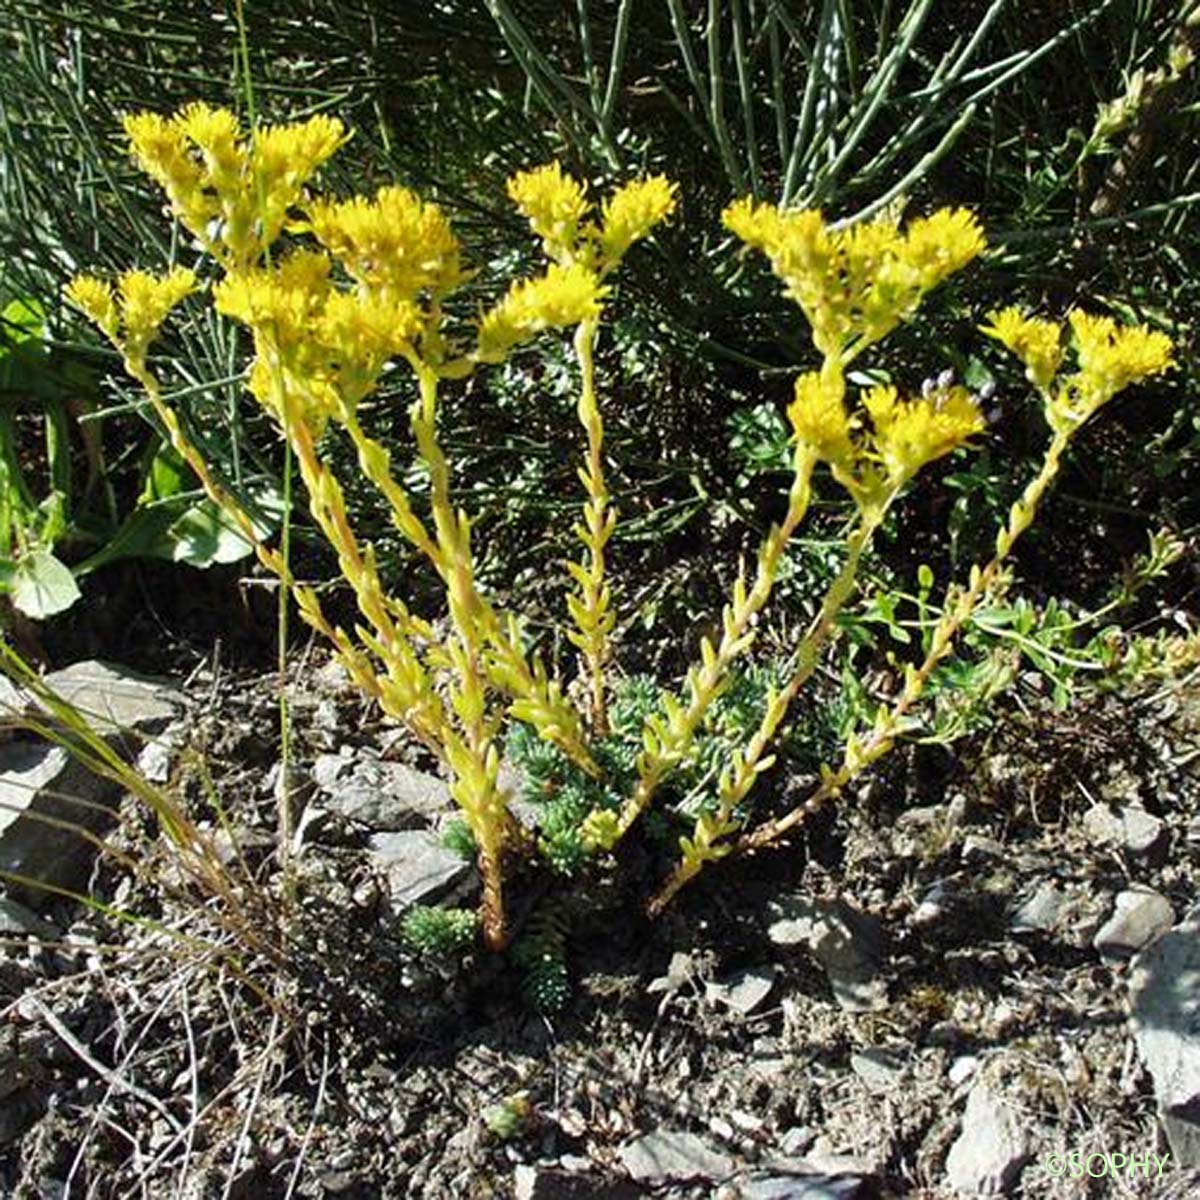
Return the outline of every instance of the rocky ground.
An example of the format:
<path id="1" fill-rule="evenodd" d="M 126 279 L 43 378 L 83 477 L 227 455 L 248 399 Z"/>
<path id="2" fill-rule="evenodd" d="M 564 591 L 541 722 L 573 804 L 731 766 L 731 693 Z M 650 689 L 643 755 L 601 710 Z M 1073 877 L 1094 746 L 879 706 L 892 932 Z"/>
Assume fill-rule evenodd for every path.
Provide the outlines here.
<path id="1" fill-rule="evenodd" d="M 1030 703 L 955 750 L 904 752 L 785 847 L 712 870 L 654 924 L 641 915 L 647 887 L 636 868 L 556 894 L 536 877 L 513 882 L 515 923 L 552 905 L 567 956 L 572 994 L 555 1016 L 533 1011 L 513 963 L 479 952 L 454 965 L 423 962 L 398 938 L 397 917 L 413 903 L 472 897 L 472 871 L 436 838 L 453 806 L 427 762 L 358 703 L 335 668 L 299 662 L 292 787 L 304 810 L 296 832 L 296 902 L 283 918 L 275 839 L 278 711 L 274 680 L 201 669 L 166 690 L 81 668 L 73 682 L 85 707 L 108 707 L 112 742 L 137 755 L 146 776 L 185 798 L 237 888 L 207 904 L 163 843 L 161 819 L 20 732 L 0 744 L 0 866 L 91 893 L 93 905 L 13 885 L 0 906 L 0 1193 L 6 1196 L 608 1197 L 1193 1196 L 1200 1187 L 1200 753 L 1200 682 L 1185 679 L 1131 696 L 1085 695 L 1064 715 Z M 57 792 L 91 800 L 108 853 L 46 851 Z"/>

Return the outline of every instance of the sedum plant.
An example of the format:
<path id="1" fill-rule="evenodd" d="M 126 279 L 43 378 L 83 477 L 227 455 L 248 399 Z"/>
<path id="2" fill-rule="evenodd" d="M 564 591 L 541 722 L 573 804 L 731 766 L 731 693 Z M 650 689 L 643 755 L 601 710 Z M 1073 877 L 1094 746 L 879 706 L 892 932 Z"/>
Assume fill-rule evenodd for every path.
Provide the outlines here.
<path id="1" fill-rule="evenodd" d="M 619 521 L 604 479 L 604 419 L 595 388 L 593 355 L 615 274 L 625 254 L 676 208 L 675 188 L 661 176 L 630 182 L 594 208 L 583 186 L 554 164 L 512 176 L 507 188 L 546 256 L 542 273 L 515 283 L 473 322 L 458 320 L 453 295 L 468 277 L 458 241 L 441 209 L 401 187 L 339 201 L 311 190 L 314 174 L 347 138 L 341 123 L 326 117 L 244 133 L 233 114 L 195 103 L 171 118 L 142 113 L 125 121 L 134 159 L 164 190 L 172 211 L 213 269 L 212 305 L 248 330 L 253 347 L 245 384 L 291 446 L 315 524 L 332 546 L 359 610 L 353 630 L 331 623 L 312 588 L 300 585 L 189 439 L 146 353 L 171 308 L 202 287 L 198 275 L 179 265 L 162 276 L 131 270 L 113 284 L 85 275 L 70 284 L 68 298 L 99 325 L 143 387 L 172 444 L 292 594 L 305 621 L 324 634 L 363 692 L 410 729 L 445 765 L 480 867 L 482 937 L 494 949 L 508 941 L 504 894 L 506 858 L 539 849 L 559 870 L 574 871 L 589 857 L 614 851 L 676 776 L 702 795 L 683 810 L 693 829 L 679 840 L 680 861 L 655 906 L 738 843 L 782 833 L 789 818 L 749 829 L 747 801 L 794 699 L 812 674 L 854 587 L 859 561 L 899 494 L 922 467 L 964 445 L 985 427 L 975 396 L 951 384 L 906 399 L 891 385 L 851 394 L 847 373 L 857 359 L 915 313 L 925 294 L 984 251 L 984 234 L 969 211 L 947 209 L 901 227 L 892 215 L 838 230 L 813 211 L 792 212 L 742 199 L 724 213 L 727 228 L 767 258 L 810 324 L 821 365 L 798 378 L 790 406 L 792 478 L 785 515 L 765 536 L 752 577 L 739 576 L 715 637 L 702 639 L 680 695 L 645 681 L 614 686 L 608 641 L 616 618 L 604 551 Z M 568 635 L 580 653 L 579 704 L 526 648 L 518 618 L 497 608 L 476 583 L 469 515 L 451 504 L 451 470 L 439 435 L 441 389 L 507 357 L 547 329 L 570 330 L 580 378 L 577 412 L 583 446 L 578 561 L 569 562 Z M 1166 338 L 1073 313 L 1080 371 L 1061 381 L 1058 327 L 1005 312 L 989 328 L 1026 360 L 1057 433 L 1045 466 L 998 537 L 997 559 L 947 604 L 925 667 L 913 668 L 890 724 L 882 717 L 869 747 L 851 741 L 842 770 L 825 772 L 829 794 L 903 728 L 904 718 L 974 604 L 998 582 L 1004 557 L 1031 520 L 1074 430 L 1117 390 L 1169 364 Z M 787 546 L 808 510 L 814 472 L 824 463 L 854 502 L 843 564 L 786 669 L 765 677 L 743 669 Z M 353 531 L 341 485 L 321 453 L 321 439 L 335 429 L 348 439 L 401 536 L 426 559 L 444 585 L 448 633 L 384 587 L 371 549 Z M 393 365 L 412 372 L 416 393 L 408 414 L 415 451 L 428 477 L 427 505 L 415 504 L 389 450 L 363 428 L 361 408 Z M 552 806 L 536 845 L 516 822 L 498 772 L 505 733 Z"/>

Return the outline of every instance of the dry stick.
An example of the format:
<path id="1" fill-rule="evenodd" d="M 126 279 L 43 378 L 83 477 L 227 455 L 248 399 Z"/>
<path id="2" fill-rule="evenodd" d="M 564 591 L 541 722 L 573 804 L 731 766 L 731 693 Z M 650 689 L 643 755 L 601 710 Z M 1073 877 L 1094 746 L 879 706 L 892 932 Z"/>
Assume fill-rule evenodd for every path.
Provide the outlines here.
<path id="1" fill-rule="evenodd" d="M 1056 477 L 1074 429 L 1056 431 L 1038 474 L 1027 486 L 1020 499 L 1012 506 L 1006 526 L 997 534 L 995 554 L 984 569 L 973 568 L 968 589 L 954 598 L 948 595 L 943 606 L 943 615 L 934 631 L 929 651 L 921 665 L 907 674 L 904 689 L 893 707 L 884 715 L 864 747 L 849 746 L 839 769 L 826 775 L 819 787 L 802 803 L 788 813 L 739 838 L 734 850 L 740 853 L 759 849 L 778 839 L 817 810 L 869 766 L 893 748 L 903 720 L 920 696 L 937 666 L 950 653 L 955 636 L 996 581 L 1013 546 L 1030 525 L 1043 496 Z"/>
<path id="2" fill-rule="evenodd" d="M 114 1069 L 107 1067 L 93 1056 L 88 1048 L 80 1042 L 52 1011 L 35 996 L 29 996 L 29 1002 L 55 1033 L 80 1060 L 113 1088 L 126 1092 L 151 1107 L 166 1120 L 174 1133 L 181 1134 L 183 1128 L 162 1101 L 150 1093 L 120 1076 Z"/>
<path id="3" fill-rule="evenodd" d="M 1121 150 L 1111 162 L 1100 187 L 1089 208 L 1090 216 L 1100 218 L 1113 216 L 1120 210 L 1130 185 L 1139 169 L 1149 157 L 1161 129 L 1170 115 L 1176 95 L 1189 80 L 1189 73 L 1200 50 L 1200 6 L 1193 0 L 1184 0 L 1177 16 L 1177 26 L 1168 53 L 1168 61 L 1179 59 L 1179 68 L 1163 67 L 1147 75 L 1132 127 Z"/>

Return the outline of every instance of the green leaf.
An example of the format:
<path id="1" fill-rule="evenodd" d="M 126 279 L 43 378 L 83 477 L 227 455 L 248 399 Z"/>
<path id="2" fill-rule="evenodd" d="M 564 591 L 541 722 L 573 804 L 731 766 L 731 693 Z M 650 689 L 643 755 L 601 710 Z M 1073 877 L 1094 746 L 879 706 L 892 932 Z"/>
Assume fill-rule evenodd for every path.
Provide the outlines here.
<path id="1" fill-rule="evenodd" d="M 34 619 L 42 619 L 70 608 L 81 595 L 73 573 L 48 550 L 37 549 L 23 556 L 15 562 L 10 581 L 12 602 L 19 611 Z"/>
<path id="2" fill-rule="evenodd" d="M 191 492 L 148 501 L 144 497 L 105 546 L 75 569 L 82 576 L 112 562 L 130 558 L 145 557 L 185 563 L 200 569 L 240 560 L 250 554 L 253 548 L 242 536 L 233 520 L 220 511 L 212 501 Z M 257 514 L 254 522 L 256 533 L 264 538 L 272 534 L 282 512 L 282 498 L 276 489 L 267 483 L 249 491 L 248 498 Z M 164 475 L 159 478 L 159 485 L 173 486 Z"/>

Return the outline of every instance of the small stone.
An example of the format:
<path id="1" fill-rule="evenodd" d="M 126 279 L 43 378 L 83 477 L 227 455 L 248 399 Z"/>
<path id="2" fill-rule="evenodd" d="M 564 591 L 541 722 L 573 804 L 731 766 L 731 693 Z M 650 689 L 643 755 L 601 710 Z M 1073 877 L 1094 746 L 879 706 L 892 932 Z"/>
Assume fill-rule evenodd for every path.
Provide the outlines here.
<path id="1" fill-rule="evenodd" d="M 788 897 L 771 905 L 775 918 L 767 931 L 772 943 L 783 946 L 805 944 L 825 971 L 838 1004 L 847 1012 L 871 1011 L 886 1007 L 886 985 L 879 975 L 882 952 L 882 934 L 878 921 L 841 900 L 815 900 L 805 897 Z"/>
<path id="2" fill-rule="evenodd" d="M 915 928 L 924 928 L 948 919 L 954 915 L 958 906 L 958 892 L 945 882 L 939 881 L 926 894 L 909 918 L 909 923 Z"/>
<path id="3" fill-rule="evenodd" d="M 146 734 L 159 731 L 178 715 L 183 703 L 183 697 L 168 680 L 135 672 L 117 664 L 96 660 L 84 660 L 45 675 L 44 682 L 51 690 L 79 710 L 97 731 L 105 735 L 134 732 Z"/>
<path id="4" fill-rule="evenodd" d="M 61 931 L 54 925 L 11 898 L 0 896 L 0 935 L 11 936 L 32 936 L 44 941 L 55 941 L 61 937 Z"/>
<path id="5" fill-rule="evenodd" d="M 307 680 L 315 691 L 331 697 L 345 697 L 355 691 L 353 681 L 345 666 L 336 659 L 331 659 L 308 675 Z"/>
<path id="6" fill-rule="evenodd" d="M 895 1087 L 903 1074 L 905 1067 L 900 1051 L 877 1046 L 873 1046 L 852 1055 L 849 1062 L 855 1074 L 873 1090 L 879 1092 L 886 1092 Z"/>
<path id="7" fill-rule="evenodd" d="M 731 1123 L 721 1116 L 712 1116 L 708 1122 L 708 1129 L 719 1138 L 726 1142 L 732 1142 L 735 1136 L 735 1131 Z"/>
<path id="8" fill-rule="evenodd" d="M 1028 932 L 1047 933 L 1053 931 L 1057 926 L 1066 906 L 1066 894 L 1051 880 L 1044 880 L 1035 889 L 1014 911 L 1009 922 L 1009 928 L 1016 933 Z"/>
<path id="9" fill-rule="evenodd" d="M 393 831 L 427 827 L 442 813 L 453 806 L 448 787 L 442 780 L 401 763 L 385 761 L 368 754 L 351 755 L 340 754 L 319 756 L 313 767 L 313 779 L 323 797 L 323 807 L 347 819 L 376 830 Z"/>
<path id="10" fill-rule="evenodd" d="M 175 748 L 166 738 L 159 737 L 148 741 L 138 754 L 136 764 L 138 770 L 150 783 L 163 784 L 169 782 Z"/>
<path id="11" fill-rule="evenodd" d="M 1030 1155 L 1029 1146 L 1016 1117 L 1002 1099 L 981 1081 L 975 1085 L 969 1094 L 959 1136 L 950 1149 L 946 1162 L 947 1183 L 958 1192 L 970 1196 L 1004 1194 L 1012 1187 Z"/>
<path id="12" fill-rule="evenodd" d="M 624 1168 L 636 1183 L 656 1184 L 670 1180 L 682 1181 L 698 1179 L 720 1180 L 732 1173 L 734 1163 L 729 1156 L 712 1150 L 703 1140 L 692 1133 L 655 1130 L 620 1148 L 618 1155 Z"/>
<path id="13" fill-rule="evenodd" d="M 1007 852 L 1002 844 L 994 839 L 982 835 L 970 834 L 963 839 L 960 854 L 965 864 L 975 865 L 1004 858 Z"/>
<path id="14" fill-rule="evenodd" d="M 0 745 L 0 870 L 63 890 L 76 891 L 85 888 L 96 850 L 95 845 L 73 827 L 98 835 L 110 826 L 121 789 L 113 782 L 92 774 L 60 747 L 39 740 L 16 738 Z M 54 900 L 53 894 L 42 888 L 8 883 L 9 894 L 36 909 Z"/>
<path id="15" fill-rule="evenodd" d="M 697 975 L 698 967 L 694 956 L 686 952 L 677 951 L 672 954 L 665 974 L 652 980 L 645 989 L 649 993 L 662 993 L 673 994 L 692 980 Z"/>
<path id="16" fill-rule="evenodd" d="M 955 1059 L 947 1072 L 950 1082 L 957 1087 L 973 1076 L 980 1066 L 979 1059 L 973 1056 L 965 1055 Z"/>
<path id="17" fill-rule="evenodd" d="M 719 1197 L 727 1194 L 730 1200 L 785 1200 L 854 1200 L 867 1194 L 867 1181 L 861 1177 L 832 1175 L 820 1171 L 812 1164 L 803 1160 L 774 1160 L 767 1169 L 738 1175 L 732 1182 L 728 1193 L 718 1193 Z"/>
<path id="18" fill-rule="evenodd" d="M 1200 1167 L 1200 906 L 1195 906 L 1176 927 L 1135 956 L 1130 977 L 1131 1023 L 1140 1059 L 1152 1079 L 1159 1112 L 1174 1160 L 1180 1167 Z"/>
<path id="19" fill-rule="evenodd" d="M 762 1003 L 772 990 L 778 969 L 771 965 L 746 969 L 730 976 L 724 980 L 709 982 L 706 987 L 706 996 L 709 1001 L 721 1003 L 741 1015 L 747 1015 Z"/>
<path id="20" fill-rule="evenodd" d="M 1175 914 L 1169 902 L 1157 892 L 1145 887 L 1135 887 L 1117 894 L 1113 913 L 1095 935 L 1092 944 L 1101 957 L 1110 961 L 1119 961 L 1130 958 L 1138 951 L 1171 928 Z"/>
<path id="21" fill-rule="evenodd" d="M 778 1140 L 777 1147 L 781 1154 L 786 1157 L 797 1157 L 801 1155 L 813 1144 L 814 1136 L 812 1129 L 806 1126 L 793 1126 L 783 1131 Z"/>
<path id="22" fill-rule="evenodd" d="M 634 1200 L 642 1193 L 626 1181 L 594 1176 L 537 1165 L 520 1164 L 514 1170 L 514 1200 Z M 589 1160 L 583 1160 L 585 1171 L 591 1167 Z"/>
<path id="23" fill-rule="evenodd" d="M 1119 846 L 1132 856 L 1152 862 L 1161 861 L 1169 847 L 1169 837 L 1165 824 L 1140 806 L 1132 805 L 1116 810 L 1105 804 L 1095 804 L 1083 816 L 1083 828 L 1089 838 L 1099 843 Z"/>
<path id="24" fill-rule="evenodd" d="M 398 916 L 413 905 L 434 903 L 467 879 L 472 873 L 472 866 L 457 854 L 441 845 L 425 831 L 402 831 L 373 834 L 368 842 L 373 861 L 386 874 L 393 914 Z"/>
<path id="25" fill-rule="evenodd" d="M 946 810 L 946 823 L 949 829 L 957 829 L 967 824 L 970 817 L 971 806 L 967 796 L 962 793 L 957 793 L 951 797 Z"/>
<path id="26" fill-rule="evenodd" d="M 1165 858 L 1169 845 L 1169 834 L 1164 822 L 1141 807 L 1133 806 L 1123 810 L 1122 817 L 1124 848 L 1135 857 L 1150 861 L 1160 861 Z"/>

